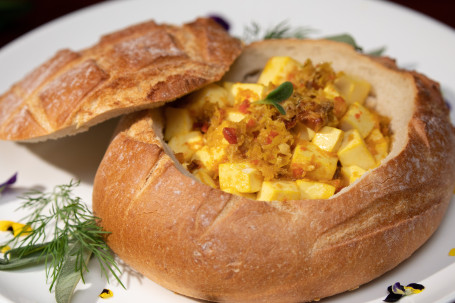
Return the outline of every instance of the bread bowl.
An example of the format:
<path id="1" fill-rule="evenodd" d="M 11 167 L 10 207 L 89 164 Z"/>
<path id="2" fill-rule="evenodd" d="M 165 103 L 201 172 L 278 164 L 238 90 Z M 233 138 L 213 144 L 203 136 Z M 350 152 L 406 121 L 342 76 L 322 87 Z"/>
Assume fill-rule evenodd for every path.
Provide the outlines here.
<path id="1" fill-rule="evenodd" d="M 443 218 L 452 194 L 455 177 L 455 134 L 448 115 L 448 110 L 437 83 L 417 72 L 400 70 L 391 59 L 370 57 L 357 52 L 348 45 L 322 40 L 270 40 L 250 44 L 244 51 L 225 76 L 226 80 L 241 81 L 262 68 L 269 57 L 276 55 L 287 55 L 301 61 L 310 58 L 315 62 L 328 61 L 336 68 L 362 77 L 372 84 L 372 92 L 366 103 L 391 119 L 390 126 L 394 135 L 390 152 L 381 165 L 365 174 L 354 183 L 327 200 L 257 201 L 223 192 L 199 182 L 180 166 L 162 139 L 163 117 L 159 110 L 141 112 L 124 117 L 98 169 L 94 183 L 93 208 L 103 228 L 111 232 L 106 242 L 125 262 L 152 280 L 177 293 L 205 300 L 227 302 L 299 302 L 315 300 L 356 288 L 394 268 L 423 244 L 437 228 Z"/>

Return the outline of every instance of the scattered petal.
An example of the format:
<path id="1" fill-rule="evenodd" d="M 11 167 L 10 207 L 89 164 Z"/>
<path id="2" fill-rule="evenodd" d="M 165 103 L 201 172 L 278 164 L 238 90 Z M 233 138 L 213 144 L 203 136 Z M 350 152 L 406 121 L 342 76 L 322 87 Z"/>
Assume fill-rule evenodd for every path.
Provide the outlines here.
<path id="1" fill-rule="evenodd" d="M 107 289 L 103 289 L 103 290 L 99 295 L 99 297 L 105 299 L 109 298 L 113 296 L 113 292 L 111 290 Z"/>
<path id="2" fill-rule="evenodd" d="M 230 27 L 230 25 L 228 21 L 219 15 L 213 14 L 214 15 L 210 15 L 211 20 L 212 19 L 219 24 L 227 31 L 229 31 Z"/>
<path id="3" fill-rule="evenodd" d="M 0 231 L 9 231 L 15 236 L 23 236 L 29 234 L 32 230 L 30 226 L 25 224 L 15 222 L 11 221 L 0 221 Z"/>
<path id="4" fill-rule="evenodd" d="M 452 248 L 449 252 L 449 256 L 455 256 L 455 248 Z"/>
<path id="5" fill-rule="evenodd" d="M 17 173 L 14 174 L 14 175 L 5 182 L 1 184 L 0 185 L 0 193 L 7 188 L 16 182 L 17 178 Z"/>
<path id="6" fill-rule="evenodd" d="M 384 300 L 384 302 L 396 302 L 402 298 L 402 297 L 422 292 L 424 290 L 424 286 L 420 284 L 415 283 L 411 283 L 406 286 L 401 285 L 399 282 L 396 283 L 388 287 L 387 291 L 388 289 L 389 294 Z"/>

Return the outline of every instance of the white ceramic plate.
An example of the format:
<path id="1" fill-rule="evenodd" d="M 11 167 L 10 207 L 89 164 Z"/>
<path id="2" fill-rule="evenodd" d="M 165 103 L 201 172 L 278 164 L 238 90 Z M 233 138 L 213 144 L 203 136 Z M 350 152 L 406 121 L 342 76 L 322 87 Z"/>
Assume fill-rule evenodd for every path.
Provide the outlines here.
<path id="1" fill-rule="evenodd" d="M 315 30 L 310 36 L 315 37 L 349 32 L 366 51 L 385 46 L 387 55 L 397 58 L 400 66 L 418 70 L 439 81 L 447 100 L 455 102 L 455 33 L 452 29 L 422 15 L 384 1 L 350 0 L 340 1 L 284 0 L 271 4 L 265 1 L 230 0 L 221 2 L 210 0 L 193 0 L 139 1 L 110 1 L 81 10 L 49 23 L 27 34 L 0 50 L 0 92 L 4 91 L 33 68 L 51 56 L 59 49 L 68 47 L 77 50 L 94 44 L 101 35 L 147 19 L 178 24 L 214 13 L 221 15 L 231 22 L 233 35 L 242 36 L 245 27 L 255 21 L 265 29 L 287 19 L 289 25 L 310 27 Z M 18 204 L 17 195 L 32 188 L 50 191 L 55 185 L 68 183 L 72 179 L 78 179 L 82 181 L 76 193 L 90 204 L 92 183 L 97 166 L 107 146 L 115 121 L 110 121 L 92 128 L 89 132 L 55 141 L 33 144 L 20 144 L 9 142 L 0 142 L 0 183 L 16 172 L 20 173 L 15 187 L 0 197 L 0 220 L 19 220 L 23 215 L 15 210 Z M 420 294 L 405 298 L 401 302 L 450 302 L 455 300 L 455 258 L 448 255 L 449 250 L 455 246 L 455 206 L 452 202 L 447 215 L 440 228 L 430 240 L 409 259 L 388 274 L 353 291 L 323 300 L 323 302 L 381 302 L 387 295 L 386 287 L 398 281 L 404 284 L 415 282 L 422 283 L 427 289 Z M 91 302 L 102 301 L 97 296 L 105 286 L 115 291 L 109 302 L 162 302 L 171 303 L 195 301 L 166 290 L 124 266 L 123 281 L 127 287 L 126 291 L 115 283 L 108 285 L 101 277 L 97 265 L 92 262 L 85 285 L 80 285 L 75 293 L 73 302 Z M 53 294 L 49 293 L 42 266 L 15 271 L 0 271 L 0 302 L 53 302 Z"/>

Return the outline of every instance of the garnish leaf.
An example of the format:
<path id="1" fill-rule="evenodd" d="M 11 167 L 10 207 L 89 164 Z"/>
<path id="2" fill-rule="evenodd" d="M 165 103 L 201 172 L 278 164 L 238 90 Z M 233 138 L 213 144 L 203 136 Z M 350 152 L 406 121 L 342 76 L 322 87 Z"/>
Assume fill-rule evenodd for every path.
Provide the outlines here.
<path id="1" fill-rule="evenodd" d="M 347 34 L 339 34 L 341 35 L 337 35 L 325 37 L 325 39 L 334 41 L 341 42 L 348 44 L 352 46 L 358 51 L 362 51 L 362 48 L 357 44 L 355 40 L 351 35 Z"/>
<path id="2" fill-rule="evenodd" d="M 56 283 L 55 290 L 55 296 L 57 303 L 68 303 L 70 302 L 75 289 L 81 278 L 83 278 L 83 271 L 87 270 L 87 265 L 92 254 L 92 252 L 86 248 L 82 247 L 81 243 L 75 242 L 71 247 L 66 255 L 64 260 Z M 75 268 L 79 268 L 79 272 L 75 271 Z M 79 254 L 80 250 L 83 253 Z"/>
<path id="3" fill-rule="evenodd" d="M 265 98 L 265 99 L 254 102 L 254 103 L 259 104 L 267 104 L 272 105 L 283 115 L 287 114 L 286 113 L 284 109 L 279 103 L 280 103 L 291 97 L 293 92 L 293 85 L 290 81 L 286 81 L 281 84 L 276 88 L 269 93 Z"/>
<path id="4" fill-rule="evenodd" d="M 97 219 L 79 197 L 74 196 L 73 191 L 74 187 L 78 186 L 79 182 L 72 181 L 68 184 L 56 186 L 52 192 L 46 193 L 37 191 L 28 193 L 22 197 L 25 201 L 20 208 L 31 210 L 31 214 L 25 218 L 30 229 L 19 238 L 21 232 L 6 244 L 17 244 L 17 248 L 8 251 L 4 254 L 10 259 L 0 259 L 0 269 L 19 267 L 44 261 L 45 265 L 46 279 L 50 281 L 50 291 L 58 281 L 67 288 L 67 284 L 75 281 L 75 277 L 67 280 L 66 268 L 70 262 L 75 266 L 70 266 L 75 275 L 84 281 L 83 274 L 86 269 L 89 256 L 93 255 L 98 261 L 105 277 L 109 281 L 108 272 L 112 273 L 122 287 L 125 287 L 120 280 L 118 274 L 120 270 L 117 266 L 109 248 L 104 240 L 104 236 L 109 233 L 96 224 Z M 75 258 L 74 263 L 71 258 Z"/>
<path id="5" fill-rule="evenodd" d="M 257 22 L 253 22 L 249 25 L 244 28 L 243 40 L 248 43 L 259 40 L 274 39 L 294 38 L 299 39 L 305 39 L 313 30 L 309 28 L 305 27 L 298 27 L 294 28 L 289 25 L 287 20 L 284 20 L 276 25 L 271 27 L 264 31 Z"/>

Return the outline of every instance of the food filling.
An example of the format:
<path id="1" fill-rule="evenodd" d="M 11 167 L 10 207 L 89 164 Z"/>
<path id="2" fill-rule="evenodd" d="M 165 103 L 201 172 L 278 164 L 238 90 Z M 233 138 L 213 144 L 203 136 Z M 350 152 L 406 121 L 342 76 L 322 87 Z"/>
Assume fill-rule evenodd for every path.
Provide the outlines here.
<path id="1" fill-rule="evenodd" d="M 367 171 L 376 167 L 388 154 L 390 144 L 389 121 L 364 105 L 370 92 L 371 84 L 362 79 L 333 69 L 330 63 L 313 64 L 309 59 L 301 63 L 289 57 L 271 57 L 256 83 L 241 83 L 223 82 L 210 85 L 165 108 L 165 122 L 164 138 L 180 163 L 200 181 L 210 186 L 234 194 L 262 201 L 308 199 L 326 199 L 352 183 Z"/>

